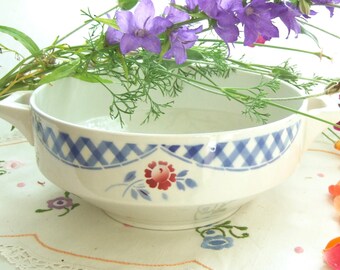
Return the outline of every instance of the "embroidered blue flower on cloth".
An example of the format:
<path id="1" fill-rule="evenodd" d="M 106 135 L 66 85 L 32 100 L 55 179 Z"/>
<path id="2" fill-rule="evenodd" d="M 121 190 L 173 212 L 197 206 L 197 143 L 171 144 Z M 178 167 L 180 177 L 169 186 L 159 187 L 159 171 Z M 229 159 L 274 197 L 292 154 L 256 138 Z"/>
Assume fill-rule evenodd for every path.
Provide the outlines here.
<path id="1" fill-rule="evenodd" d="M 249 233 L 245 231 L 247 231 L 248 227 L 242 226 L 238 226 L 232 225 L 230 220 L 228 220 L 218 224 L 213 224 L 206 226 L 196 228 L 196 232 L 198 232 L 203 239 L 201 247 L 205 249 L 218 250 L 227 249 L 233 247 L 234 243 L 234 239 L 240 239 L 249 237 Z"/>
<path id="2" fill-rule="evenodd" d="M 225 248 L 231 248 L 233 245 L 233 238 L 224 236 L 222 235 L 217 235 L 213 236 L 208 236 L 204 237 L 203 241 L 201 245 L 202 248 L 217 250 L 221 250 Z"/>

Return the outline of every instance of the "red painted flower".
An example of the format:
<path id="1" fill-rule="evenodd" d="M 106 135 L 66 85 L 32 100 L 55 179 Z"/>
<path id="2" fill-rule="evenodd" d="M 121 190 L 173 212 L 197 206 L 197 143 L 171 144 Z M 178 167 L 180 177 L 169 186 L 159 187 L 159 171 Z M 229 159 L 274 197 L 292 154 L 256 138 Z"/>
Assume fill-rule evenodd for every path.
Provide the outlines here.
<path id="1" fill-rule="evenodd" d="M 156 188 L 156 187 L 161 190 L 166 190 L 171 186 L 171 182 L 175 182 L 176 180 L 176 174 L 174 173 L 175 169 L 172 166 L 172 164 L 168 164 L 168 162 L 162 161 L 157 162 L 153 161 L 149 163 L 144 175 L 147 178 L 146 183 L 152 188 Z"/>

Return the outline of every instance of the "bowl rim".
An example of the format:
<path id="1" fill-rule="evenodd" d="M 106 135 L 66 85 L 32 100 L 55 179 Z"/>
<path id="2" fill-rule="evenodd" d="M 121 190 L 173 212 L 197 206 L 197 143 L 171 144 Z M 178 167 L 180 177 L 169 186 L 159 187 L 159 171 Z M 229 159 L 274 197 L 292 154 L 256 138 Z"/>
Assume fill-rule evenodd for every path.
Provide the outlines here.
<path id="1" fill-rule="evenodd" d="M 150 138 L 159 137 L 163 138 L 167 137 L 182 138 L 196 138 L 226 135 L 234 137 L 240 134 L 266 134 L 272 131 L 284 128 L 300 120 L 303 117 L 297 113 L 292 112 L 287 116 L 271 122 L 262 124 L 260 123 L 255 126 L 230 130 L 226 130 L 206 132 L 171 133 L 154 133 L 127 131 L 119 131 L 100 129 L 85 126 L 77 123 L 73 123 L 63 120 L 51 115 L 40 109 L 36 102 L 35 98 L 41 92 L 45 91 L 53 86 L 54 83 L 59 83 L 62 79 L 49 84 L 42 85 L 35 90 L 31 96 L 29 102 L 33 111 L 49 121 L 57 123 L 67 129 L 77 129 L 86 132 L 93 132 L 119 136 L 129 136 L 143 138 Z M 300 93 L 298 88 L 284 81 L 280 80 L 280 83 L 292 89 L 293 91 L 302 96 Z M 307 109 L 307 100 L 303 99 L 297 111 L 305 112 Z M 67 79 L 78 80 L 75 78 L 65 78 Z M 239 72 L 246 74 L 250 72 Z M 264 77 L 269 77 L 267 76 L 260 75 Z"/>

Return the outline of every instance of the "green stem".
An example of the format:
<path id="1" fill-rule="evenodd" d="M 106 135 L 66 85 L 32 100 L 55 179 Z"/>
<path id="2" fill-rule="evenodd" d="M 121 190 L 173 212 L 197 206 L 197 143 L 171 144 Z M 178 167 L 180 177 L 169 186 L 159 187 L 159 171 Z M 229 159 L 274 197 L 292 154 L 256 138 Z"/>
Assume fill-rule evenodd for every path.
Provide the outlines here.
<path id="1" fill-rule="evenodd" d="M 0 43 L 0 49 L 2 49 L 2 53 L 6 52 L 10 52 L 15 54 L 22 58 L 24 58 L 23 55 L 16 51 L 7 47 L 4 45 Z"/>
<path id="2" fill-rule="evenodd" d="M 262 100 L 267 101 L 285 101 L 302 100 L 304 99 L 318 97 L 326 95 L 325 91 L 320 93 L 314 94 L 306 96 L 307 95 L 301 96 L 290 97 L 278 98 L 262 98 Z"/>
<path id="3" fill-rule="evenodd" d="M 251 97 L 251 96 L 236 92 L 237 91 L 230 92 L 224 90 L 229 90 L 229 88 L 222 88 L 214 85 L 210 85 L 205 83 L 176 74 L 172 74 L 182 79 L 187 82 L 193 82 L 198 87 L 202 90 L 208 91 L 208 92 L 224 96 L 227 95 L 227 97 L 240 101 L 239 99 L 235 97 L 235 95 L 240 97 L 244 99 L 244 98 L 247 99 L 252 98 L 250 99 L 255 99 L 255 97 Z M 266 104 L 275 107 L 297 114 L 316 120 L 333 126 L 340 126 L 335 123 L 326 120 L 310 114 L 303 112 L 297 110 L 283 105 L 278 104 L 267 99 L 263 99 Z M 204 88 L 204 86 L 208 86 L 209 87 L 223 92 L 224 93 L 218 92 Z M 202 85 L 200 86 L 197 85 Z"/>
<path id="4" fill-rule="evenodd" d="M 325 28 L 321 28 L 311 24 L 302 20 L 298 19 L 299 22 L 312 28 L 317 29 L 317 30 L 329 35 L 334 37 L 338 39 L 340 39 L 340 36 L 337 35 L 333 33 L 326 31 Z"/>
<path id="5" fill-rule="evenodd" d="M 70 209 L 65 207 L 64 209 L 66 210 L 63 214 L 57 215 L 60 217 L 64 216 L 70 212 Z"/>
<path id="6" fill-rule="evenodd" d="M 276 45 L 263 44 L 259 43 L 254 43 L 254 46 L 270 48 L 275 49 L 285 50 L 297 52 L 301 53 L 310 54 L 319 57 L 319 58 L 324 57 L 330 60 L 332 60 L 332 57 L 329 56 L 324 54 L 321 52 L 313 52 L 295 48 L 278 46 Z M 224 41 L 223 40 L 213 39 L 198 39 L 198 41 L 209 42 L 215 42 L 224 43 Z M 243 42 L 237 41 L 233 44 L 243 45 Z"/>
<path id="7" fill-rule="evenodd" d="M 330 132 L 336 137 L 338 138 L 336 139 L 340 139 L 340 136 L 336 133 L 330 128 L 328 128 L 329 132 Z"/>
<path id="8" fill-rule="evenodd" d="M 316 6 L 322 6 L 331 7 L 340 8 L 340 5 L 335 4 L 331 3 L 326 3 L 328 4 L 321 4 L 317 5 L 319 4 L 313 4 Z"/>
<path id="9" fill-rule="evenodd" d="M 326 124 L 333 125 L 331 126 L 336 126 L 337 124 L 315 116 L 310 114 L 299 111 L 286 106 L 281 105 L 270 101 L 266 101 L 267 104 L 272 106 L 286 110 L 294 113 L 299 114 L 306 117 L 322 122 Z"/>
<path id="10" fill-rule="evenodd" d="M 284 47 L 280 46 L 265 44 L 255 43 L 254 46 L 259 47 L 263 47 L 275 49 L 286 50 L 301 53 L 309 54 L 319 57 L 317 58 L 321 58 L 323 57 L 329 59 L 327 60 L 332 60 L 332 57 L 329 56 L 324 54 L 321 52 L 313 52 L 300 49 L 288 47 Z M 234 42 L 237 44 L 239 44 L 239 42 Z"/>
<path id="11" fill-rule="evenodd" d="M 0 89 L 4 86 L 4 82 L 17 70 L 21 67 L 23 66 L 23 64 L 31 58 L 33 57 L 32 55 L 22 60 L 13 68 L 5 75 L 0 79 Z"/>
<path id="12" fill-rule="evenodd" d="M 176 29 L 181 27 L 181 26 L 190 24 L 200 22 L 200 21 L 208 19 L 207 15 L 206 17 L 195 18 L 191 19 L 178 23 L 174 24 L 173 28 Z"/>
<path id="13" fill-rule="evenodd" d="M 273 77 L 273 73 L 272 72 L 273 68 L 277 68 L 272 66 L 264 65 L 253 63 L 246 63 L 236 60 L 229 58 L 226 60 L 238 66 L 233 66 L 233 68 L 239 70 L 243 71 L 247 71 L 251 70 L 252 72 L 257 74 L 270 76 Z M 327 85 L 335 80 L 323 78 L 320 79 L 310 78 L 299 76 L 298 79 L 301 80 L 314 82 L 321 83 Z M 241 67 L 246 66 L 246 69 Z"/>
<path id="14" fill-rule="evenodd" d="M 333 143 L 337 142 L 331 138 L 324 132 L 322 132 L 323 135 Z"/>
<path id="15" fill-rule="evenodd" d="M 56 40 L 55 43 L 56 44 L 58 44 L 70 36 L 84 27 L 90 23 L 94 21 L 94 19 L 91 19 L 87 21 L 83 24 L 73 30 L 61 38 Z M 106 14 L 110 12 L 118 7 L 118 5 L 117 5 L 113 7 L 99 15 L 98 17 L 101 17 Z"/>

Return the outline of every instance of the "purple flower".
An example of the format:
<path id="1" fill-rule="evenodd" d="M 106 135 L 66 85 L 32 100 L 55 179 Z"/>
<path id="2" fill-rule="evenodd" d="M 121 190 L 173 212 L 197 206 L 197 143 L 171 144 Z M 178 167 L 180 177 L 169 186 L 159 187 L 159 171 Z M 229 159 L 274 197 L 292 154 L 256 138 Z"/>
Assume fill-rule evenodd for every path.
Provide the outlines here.
<path id="1" fill-rule="evenodd" d="M 217 34 L 227 43 L 236 41 L 238 39 L 239 31 L 237 24 L 239 23 L 239 19 L 235 15 L 235 10 L 242 8 L 242 4 L 241 1 L 234 1 L 218 0 L 208 1 L 202 0 L 198 0 L 199 7 L 211 18 L 215 20 L 214 29 Z"/>
<path id="2" fill-rule="evenodd" d="M 180 10 L 179 10 L 172 6 L 168 6 L 170 7 L 166 7 L 164 11 L 164 17 L 169 20 L 173 24 L 185 21 L 190 19 L 190 18 L 189 14 L 186 13 Z M 175 0 L 171 0 L 171 4 L 175 4 Z"/>
<path id="3" fill-rule="evenodd" d="M 239 24 L 239 20 L 232 11 L 221 11 L 217 14 L 216 19 L 216 24 L 214 25 L 214 29 L 217 34 L 222 38 L 225 43 L 235 42 L 238 38 L 239 34 L 239 30 L 237 26 L 238 22 Z"/>
<path id="4" fill-rule="evenodd" d="M 157 36 L 164 31 L 173 24 L 167 19 L 159 16 L 155 17 L 155 11 L 154 6 L 151 0 L 141 0 L 133 13 L 129 11 L 118 11 L 116 14 L 116 20 L 122 34 L 120 37 L 116 30 L 110 30 L 106 36 L 106 40 L 115 42 L 120 40 L 120 48 L 122 53 L 125 54 L 138 48 L 141 47 L 153 53 L 160 53 L 161 49 L 161 42 Z"/>
<path id="5" fill-rule="evenodd" d="M 198 0 L 186 0 L 186 7 L 190 10 L 194 10 L 198 5 Z"/>
<path id="6" fill-rule="evenodd" d="M 219 13 L 220 6 L 218 2 L 221 2 L 218 0 L 212 0 L 208 1 L 204 0 L 197 0 L 199 7 L 205 14 L 212 18 L 216 18 L 218 11 Z"/>
<path id="7" fill-rule="evenodd" d="M 339 4 L 340 2 L 340 0 L 312 0 L 313 3 L 319 5 L 335 4 Z M 328 6 L 325 7 L 330 11 L 330 16 L 332 17 L 334 14 L 334 7 Z"/>
<path id="8" fill-rule="evenodd" d="M 60 197 L 50 200 L 47 201 L 48 207 L 48 208 L 53 209 L 61 209 L 68 208 L 73 206 L 73 202 L 71 198 L 65 197 Z"/>
<path id="9" fill-rule="evenodd" d="M 186 61 L 187 57 L 187 53 L 186 50 L 190 48 L 194 45 L 198 38 L 196 34 L 202 31 L 202 26 L 199 27 L 195 29 L 188 29 L 187 27 L 183 27 L 177 30 L 172 32 L 170 35 L 170 41 L 171 45 L 170 49 L 166 54 L 165 52 L 164 58 L 169 59 L 172 57 L 174 57 L 177 64 L 182 64 Z"/>
<path id="10" fill-rule="evenodd" d="M 123 33 L 117 30 L 112 27 L 108 27 L 106 34 L 106 42 L 111 45 L 119 43 L 123 35 Z"/>
<path id="11" fill-rule="evenodd" d="M 291 30 L 293 30 L 296 34 L 300 33 L 301 29 L 301 28 L 296 19 L 296 17 L 298 17 L 302 16 L 302 14 L 298 8 L 296 6 L 289 2 L 281 2 L 283 3 L 276 4 L 272 4 L 271 14 L 273 18 L 279 17 L 284 24 L 285 24 L 288 29 L 288 36 Z"/>
<path id="12" fill-rule="evenodd" d="M 237 10 L 236 9 L 237 16 L 240 20 L 244 27 L 244 34 L 245 36 L 244 45 L 251 46 L 256 40 L 260 34 L 265 40 L 269 40 L 273 37 L 279 37 L 279 32 L 277 28 L 272 23 L 271 8 L 271 4 L 263 0 L 254 0 L 245 6 Z"/>

